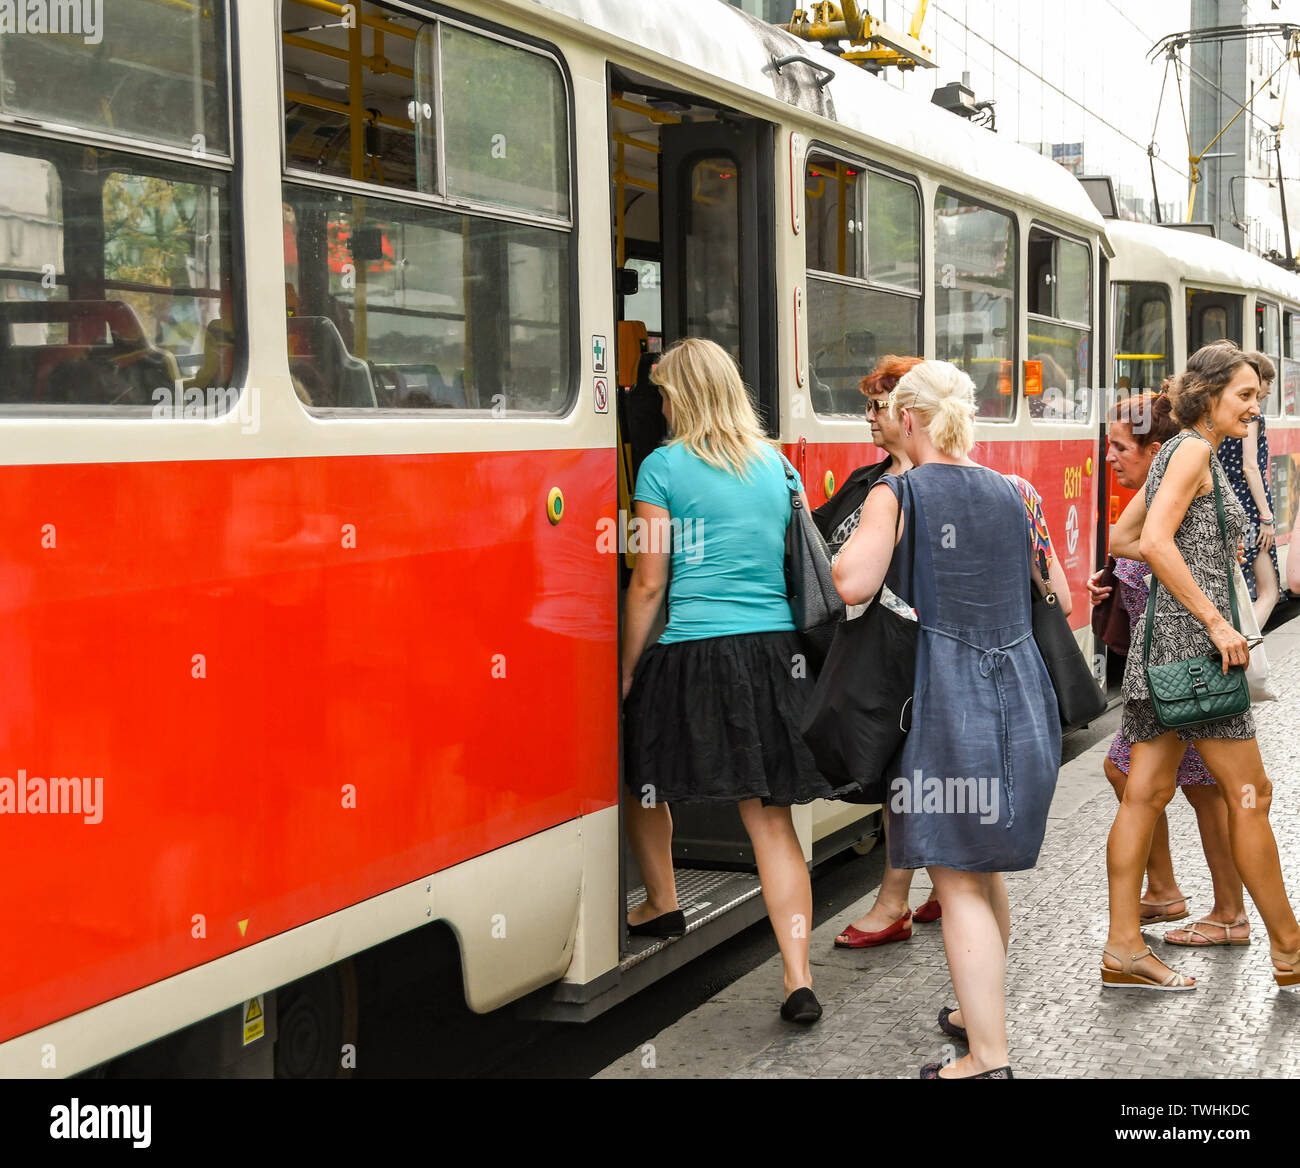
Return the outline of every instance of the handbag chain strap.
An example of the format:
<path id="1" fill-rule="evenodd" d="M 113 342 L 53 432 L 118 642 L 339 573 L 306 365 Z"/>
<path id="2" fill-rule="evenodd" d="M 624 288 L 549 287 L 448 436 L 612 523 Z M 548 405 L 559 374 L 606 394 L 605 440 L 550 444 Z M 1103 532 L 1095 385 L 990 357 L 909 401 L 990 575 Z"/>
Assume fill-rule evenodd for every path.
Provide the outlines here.
<path id="1" fill-rule="evenodd" d="M 1240 624 L 1234 583 L 1231 578 L 1233 559 L 1227 535 L 1225 515 L 1218 476 L 1215 472 L 1217 457 L 1213 452 L 1210 470 L 1218 523 L 1227 559 L 1228 577 L 1228 590 L 1232 627 L 1240 633 Z M 1149 666 L 1150 647 L 1155 614 L 1156 596 L 1159 583 L 1158 578 L 1152 570 L 1144 634 L 1144 665 Z"/>

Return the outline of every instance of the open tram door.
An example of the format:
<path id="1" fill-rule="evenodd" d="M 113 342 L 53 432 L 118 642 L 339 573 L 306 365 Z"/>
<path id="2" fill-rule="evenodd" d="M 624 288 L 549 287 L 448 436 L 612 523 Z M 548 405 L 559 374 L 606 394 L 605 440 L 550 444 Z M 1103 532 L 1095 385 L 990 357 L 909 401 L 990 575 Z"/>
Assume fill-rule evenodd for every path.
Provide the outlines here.
<path id="1" fill-rule="evenodd" d="M 621 496 L 630 510 L 641 460 L 666 436 L 658 391 L 648 377 L 658 351 L 685 336 L 712 338 L 735 357 L 770 434 L 779 428 L 774 244 L 775 126 L 642 76 L 612 68 L 610 76 L 611 163 L 619 350 L 616 354 Z M 620 997 L 760 919 L 764 913 L 752 852 L 736 808 L 674 807 L 674 858 L 678 896 L 688 924 L 687 937 L 671 942 L 624 936 Z M 628 908 L 642 899 L 641 879 L 623 833 L 620 870 Z"/>

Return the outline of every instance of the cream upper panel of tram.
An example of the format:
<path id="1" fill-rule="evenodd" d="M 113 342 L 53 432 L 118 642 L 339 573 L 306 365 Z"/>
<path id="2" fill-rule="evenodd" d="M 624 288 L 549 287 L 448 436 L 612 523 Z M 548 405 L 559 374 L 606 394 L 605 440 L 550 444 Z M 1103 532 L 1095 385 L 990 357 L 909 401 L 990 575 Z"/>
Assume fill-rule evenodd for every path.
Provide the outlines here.
<path id="1" fill-rule="evenodd" d="M 915 166 L 971 192 L 1044 209 L 1065 225 L 1105 235 L 1105 224 L 1077 180 L 1059 164 L 900 90 L 829 53 L 717 0 L 654 0 L 649 4 L 626 0 L 503 0 L 493 8 L 513 7 L 523 13 L 545 9 L 588 26 L 573 33 L 605 41 L 616 38 L 661 58 L 678 73 L 698 74 L 700 90 L 727 83 L 831 123 L 887 151 L 896 160 L 900 154 L 916 160 Z M 805 57 L 811 65 L 789 64 L 778 74 L 771 61 L 791 54 Z M 815 66 L 832 70 L 836 76 L 823 88 L 817 87 Z"/>
<path id="2" fill-rule="evenodd" d="M 1160 280 L 1175 286 L 1183 284 L 1236 290 L 1242 293 L 1254 292 L 1293 303 L 1300 303 L 1300 277 L 1225 241 L 1190 232 L 1149 224 L 1115 221 L 1106 228 L 1116 252 L 1109 271 L 1113 282 Z"/>

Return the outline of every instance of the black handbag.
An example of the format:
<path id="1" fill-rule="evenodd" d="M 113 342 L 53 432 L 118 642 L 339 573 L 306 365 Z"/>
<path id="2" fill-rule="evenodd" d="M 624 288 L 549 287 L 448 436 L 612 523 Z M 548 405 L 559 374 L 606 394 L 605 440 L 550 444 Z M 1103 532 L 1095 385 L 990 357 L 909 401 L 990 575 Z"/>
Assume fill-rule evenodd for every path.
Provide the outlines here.
<path id="1" fill-rule="evenodd" d="M 914 687 L 919 623 L 891 610 L 883 601 L 884 583 L 862 616 L 838 624 L 830 649 L 804 712 L 800 730 L 820 772 L 842 789 L 835 797 L 849 803 L 884 803 L 886 778 L 907 736 Z M 909 522 L 909 557 L 914 556 L 914 522 Z"/>
<path id="2" fill-rule="evenodd" d="M 1038 551 L 1039 570 L 1048 590 L 1044 597 L 1031 577 L 1030 582 L 1033 635 L 1056 694 L 1061 725 L 1066 730 L 1085 725 L 1101 716 L 1106 710 L 1106 697 L 1088 666 L 1051 585 L 1045 555 Z"/>
<path id="3" fill-rule="evenodd" d="M 800 495 L 797 477 L 791 464 L 783 457 L 792 510 L 787 527 L 784 565 L 788 599 L 795 628 L 815 642 L 819 637 L 828 642 L 836 624 L 844 620 L 845 606 L 832 581 L 830 557 L 826 544 Z"/>
<path id="4" fill-rule="evenodd" d="M 1218 651 L 1160 665 L 1150 664 L 1150 649 L 1159 581 L 1153 572 L 1146 613 L 1143 661 L 1154 711 L 1160 724 L 1170 729 L 1187 727 L 1244 713 L 1250 709 L 1251 700 L 1245 667 L 1233 665 L 1224 674 L 1222 658 Z M 1235 587 L 1231 575 L 1234 558 L 1228 541 L 1220 487 L 1212 466 L 1211 475 L 1218 522 L 1227 557 L 1229 602 L 1233 629 L 1241 632 Z"/>

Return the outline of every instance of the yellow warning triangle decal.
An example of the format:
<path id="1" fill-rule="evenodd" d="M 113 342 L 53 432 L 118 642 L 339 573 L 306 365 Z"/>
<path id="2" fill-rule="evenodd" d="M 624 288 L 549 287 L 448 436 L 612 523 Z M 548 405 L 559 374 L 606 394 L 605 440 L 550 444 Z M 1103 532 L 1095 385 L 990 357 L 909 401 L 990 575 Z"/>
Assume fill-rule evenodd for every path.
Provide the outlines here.
<path id="1" fill-rule="evenodd" d="M 257 999 L 251 999 L 248 1004 L 248 1009 L 245 1020 L 246 1024 L 262 1017 L 263 1011 Z"/>
<path id="2" fill-rule="evenodd" d="M 249 919 L 245 919 L 238 922 L 239 931 L 243 937 L 246 933 L 246 930 L 249 923 Z"/>

